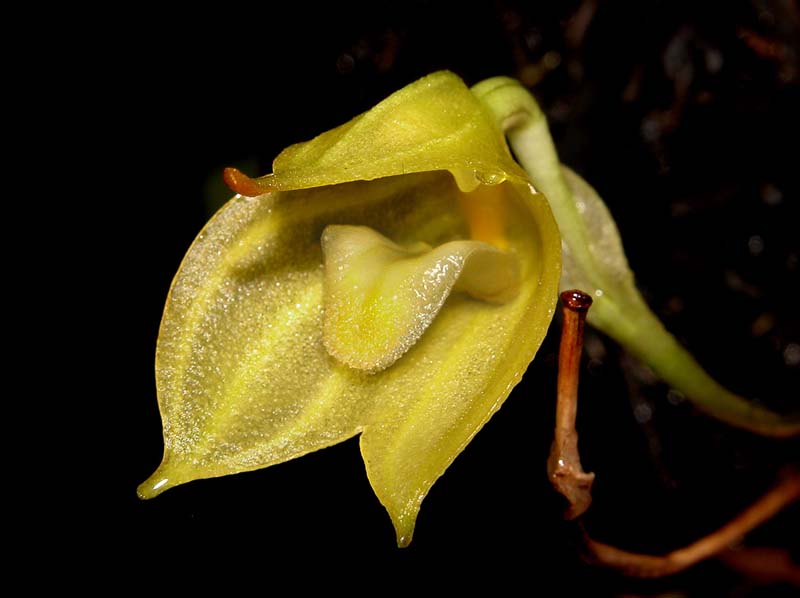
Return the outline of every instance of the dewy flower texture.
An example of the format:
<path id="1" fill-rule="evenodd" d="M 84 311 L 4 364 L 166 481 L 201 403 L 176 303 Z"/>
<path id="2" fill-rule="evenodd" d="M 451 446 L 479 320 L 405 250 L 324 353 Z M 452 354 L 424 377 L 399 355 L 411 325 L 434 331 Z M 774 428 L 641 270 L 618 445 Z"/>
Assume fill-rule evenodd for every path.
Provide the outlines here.
<path id="1" fill-rule="evenodd" d="M 215 215 L 195 240 L 172 284 L 159 333 L 156 362 L 157 392 L 164 430 L 165 456 L 157 471 L 138 488 L 145 499 L 181 483 L 267 467 L 337 443 L 358 434 L 370 484 L 394 521 L 399 545 L 410 543 L 419 506 L 434 482 L 501 405 L 534 357 L 553 315 L 560 276 L 560 236 L 545 198 L 535 192 L 523 170 L 512 159 L 496 121 L 456 75 L 440 71 L 411 84 L 355 119 L 308 142 L 289 147 L 274 160 L 274 173 L 255 180 L 230 169 L 225 178 L 238 194 Z"/>

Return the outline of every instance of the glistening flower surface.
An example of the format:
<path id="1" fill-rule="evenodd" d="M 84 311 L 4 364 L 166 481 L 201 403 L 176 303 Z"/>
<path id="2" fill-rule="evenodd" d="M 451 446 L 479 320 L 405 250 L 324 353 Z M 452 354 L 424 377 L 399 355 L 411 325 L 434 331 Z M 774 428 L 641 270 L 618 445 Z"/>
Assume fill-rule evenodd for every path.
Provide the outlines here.
<path id="1" fill-rule="evenodd" d="M 436 479 L 502 404 L 536 353 L 553 315 L 560 274 L 560 237 L 548 206 L 510 156 L 499 127 L 463 83 L 452 73 L 441 72 L 417 81 L 346 124 L 284 151 L 274 162 L 274 174 L 255 180 L 231 171 L 226 178 L 240 194 L 219 211 L 195 240 L 172 284 L 159 333 L 156 366 L 158 396 L 164 429 L 165 453 L 161 466 L 138 490 L 146 499 L 183 482 L 261 468 L 337 443 L 360 433 L 360 446 L 372 487 L 392 518 L 400 546 L 410 542 L 420 504 Z"/>

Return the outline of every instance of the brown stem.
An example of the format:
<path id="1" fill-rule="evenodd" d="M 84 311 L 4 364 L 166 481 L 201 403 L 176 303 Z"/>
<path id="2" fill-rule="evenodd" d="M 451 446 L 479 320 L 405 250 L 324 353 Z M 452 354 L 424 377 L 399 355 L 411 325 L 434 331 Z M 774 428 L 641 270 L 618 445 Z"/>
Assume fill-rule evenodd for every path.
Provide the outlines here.
<path id="1" fill-rule="evenodd" d="M 721 552 L 740 539 L 748 532 L 773 516 L 786 506 L 800 498 L 800 472 L 791 468 L 778 483 L 758 500 L 732 520 L 714 532 L 683 548 L 671 552 L 665 555 L 647 555 L 630 552 L 593 540 L 584 529 L 584 542 L 589 554 L 588 558 L 593 563 L 617 569 L 628 575 L 643 577 L 659 577 L 673 574 Z"/>
<path id="2" fill-rule="evenodd" d="M 555 489 L 567 499 L 568 505 L 564 515 L 566 519 L 575 519 L 584 513 L 591 504 L 591 489 L 595 474 L 583 472 L 578 449 L 578 435 L 575 428 L 577 408 L 579 368 L 583 342 L 583 332 L 586 314 L 592 302 L 591 296 L 578 290 L 561 292 L 563 320 L 559 359 L 556 418 L 555 434 L 548 461 L 548 475 Z"/>
<path id="3" fill-rule="evenodd" d="M 576 519 L 586 512 L 592 502 L 591 491 L 594 475 L 583 471 L 578 450 L 578 435 L 575 429 L 580 358 L 582 349 L 585 318 L 592 301 L 588 294 L 572 289 L 561 294 L 563 318 L 562 334 L 559 356 L 558 389 L 555 434 L 548 461 L 548 473 L 554 488 L 568 500 L 568 506 L 564 515 L 566 519 Z M 714 555 L 720 555 L 744 570 L 747 564 L 727 549 L 751 530 L 773 516 L 786 506 L 800 498 L 800 470 L 789 468 L 778 483 L 758 500 L 721 528 L 689 545 L 664 555 L 648 555 L 630 552 L 592 539 L 580 523 L 588 560 L 595 564 L 614 568 L 628 575 L 642 577 L 659 577 L 676 573 Z M 784 580 L 797 583 L 797 569 L 781 561 L 777 570 Z"/>

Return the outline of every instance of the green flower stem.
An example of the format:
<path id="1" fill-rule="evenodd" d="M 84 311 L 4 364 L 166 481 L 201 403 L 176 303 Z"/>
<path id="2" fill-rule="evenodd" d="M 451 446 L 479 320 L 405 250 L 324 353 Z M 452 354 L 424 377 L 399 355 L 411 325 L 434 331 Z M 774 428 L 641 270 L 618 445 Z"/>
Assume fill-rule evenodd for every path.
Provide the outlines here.
<path id="1" fill-rule="evenodd" d="M 690 399 L 699 409 L 731 425 L 767 436 L 788 437 L 800 434 L 800 412 L 783 416 L 728 391 L 707 374 L 688 351 L 667 331 L 637 290 L 613 219 L 597 193 L 578 176 L 561 165 L 543 113 L 533 97 L 518 81 L 503 76 L 482 81 L 471 89 L 491 112 L 504 132 L 518 161 L 528 174 L 534 186 L 548 198 L 561 233 L 564 268 L 561 288 L 579 288 L 593 295 L 594 305 L 587 318 L 589 323 L 614 339 L 651 368 L 666 382 Z"/>
<path id="2" fill-rule="evenodd" d="M 789 437 L 800 434 L 800 418 L 796 415 L 781 415 L 726 389 L 711 377 L 697 362 L 694 358 L 665 328 L 655 315 L 648 309 L 627 314 L 631 325 L 620 327 L 604 327 L 600 329 L 623 345 L 628 351 L 650 366 L 660 377 L 691 400 L 701 410 L 731 425 L 749 430 L 766 436 Z"/>
<path id="3" fill-rule="evenodd" d="M 472 91 L 484 102 L 504 131 L 517 160 L 527 173 L 537 189 L 546 195 L 559 227 L 563 239 L 568 239 L 571 249 L 586 262 L 592 259 L 588 251 L 589 243 L 584 224 L 576 208 L 572 194 L 563 176 L 559 159 L 544 115 L 533 97 L 514 78 L 496 77 L 484 81 L 472 87 Z"/>

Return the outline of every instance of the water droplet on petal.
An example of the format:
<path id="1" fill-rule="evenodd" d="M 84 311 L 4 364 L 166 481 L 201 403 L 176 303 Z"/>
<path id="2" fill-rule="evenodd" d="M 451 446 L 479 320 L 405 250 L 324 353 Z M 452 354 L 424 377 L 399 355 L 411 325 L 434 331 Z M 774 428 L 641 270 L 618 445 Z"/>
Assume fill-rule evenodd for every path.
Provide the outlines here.
<path id="1" fill-rule="evenodd" d="M 497 174 L 493 173 L 484 173 L 476 170 L 475 175 L 476 179 L 482 183 L 488 185 L 494 185 L 500 183 L 500 178 Z"/>

